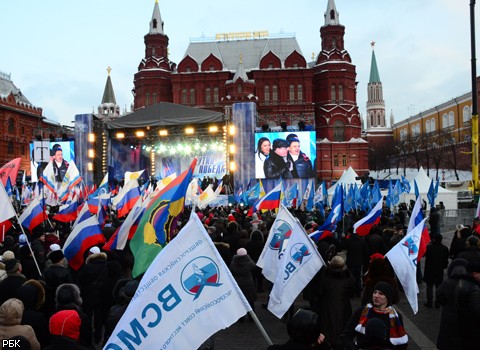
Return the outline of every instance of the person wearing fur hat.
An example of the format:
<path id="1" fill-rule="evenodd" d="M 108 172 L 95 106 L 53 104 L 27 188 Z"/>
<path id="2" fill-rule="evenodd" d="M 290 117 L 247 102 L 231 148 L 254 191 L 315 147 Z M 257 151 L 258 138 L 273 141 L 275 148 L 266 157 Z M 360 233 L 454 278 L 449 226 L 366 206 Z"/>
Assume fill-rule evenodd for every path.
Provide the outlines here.
<path id="1" fill-rule="evenodd" d="M 34 330 L 36 336 L 42 348 L 50 344 L 50 334 L 48 328 L 48 320 L 42 311 L 45 300 L 45 291 L 43 281 L 31 279 L 25 282 L 17 291 L 16 297 L 23 302 L 25 308 L 22 317 L 21 325 L 30 325 Z"/>
<path id="2" fill-rule="evenodd" d="M 274 139 L 272 146 L 272 150 L 269 155 L 269 156 L 264 162 L 264 166 L 265 178 L 270 179 L 276 179 L 280 178 L 289 179 L 293 178 L 298 177 L 294 164 L 292 157 L 289 154 L 289 142 L 283 139 Z"/>
<path id="3" fill-rule="evenodd" d="M 22 267 L 19 261 L 15 259 L 10 259 L 5 262 L 5 270 L 7 274 L 7 278 L 0 282 L 0 304 L 6 301 L 7 299 L 15 297 L 16 292 L 23 283 L 27 281 L 27 279 L 22 273 Z"/>
<path id="4" fill-rule="evenodd" d="M 381 281 L 377 283 L 374 287 L 372 298 L 372 302 L 358 308 L 352 315 L 348 321 L 341 335 L 341 338 L 345 349 L 349 350 L 358 349 L 368 349 L 370 345 L 369 340 L 366 335 L 366 327 L 370 320 L 376 318 L 383 322 L 385 326 L 388 342 L 388 349 L 407 349 L 408 345 L 408 336 L 404 328 L 402 315 L 392 306 L 393 294 L 393 288 L 389 283 Z"/>
<path id="5" fill-rule="evenodd" d="M 467 274 L 461 276 L 459 281 L 455 288 L 455 298 L 458 309 L 457 317 L 461 338 L 461 349 L 473 349 L 478 348 L 480 338 L 477 332 L 480 328 L 480 261 L 476 261 L 472 262 L 468 262 L 466 266 Z"/>
<path id="6" fill-rule="evenodd" d="M 233 256 L 232 261 L 229 267 L 232 274 L 240 288 L 250 305 L 253 311 L 255 309 L 254 304 L 257 298 L 256 288 L 252 273 L 255 269 L 256 265 L 250 257 L 247 252 L 246 248 L 238 248 L 236 255 Z M 252 321 L 251 317 L 248 319 Z"/>
<path id="7" fill-rule="evenodd" d="M 354 294 L 354 280 L 352 274 L 346 267 L 344 258 L 339 255 L 335 255 L 331 260 L 327 267 L 320 270 L 319 284 L 317 294 L 320 300 L 320 318 L 324 335 L 325 334 L 326 340 L 332 347 L 332 349 L 342 349 L 340 335 L 345 325 L 352 313 L 352 308 L 350 299 Z"/>
<path id="8" fill-rule="evenodd" d="M 35 335 L 33 328 L 29 325 L 21 325 L 22 316 L 24 309 L 24 305 L 22 301 L 16 298 L 10 298 L 1 304 L 0 309 L 0 340 L 12 339 L 12 337 L 21 335 L 27 339 L 30 344 L 32 350 L 40 350 L 40 344 Z M 7 348 L 2 346 L 3 349 Z"/>
<path id="9" fill-rule="evenodd" d="M 70 283 L 64 283 L 57 288 L 55 298 L 55 305 L 57 312 L 50 317 L 50 321 L 58 312 L 65 310 L 73 310 L 77 312 L 81 321 L 79 335 L 79 343 L 84 346 L 90 348 L 92 347 L 92 329 L 91 318 L 82 311 L 83 300 L 80 293 L 80 288 L 76 284 Z"/>
<path id="10" fill-rule="evenodd" d="M 46 255 L 50 263 L 44 270 L 43 275 L 46 284 L 45 299 L 45 304 L 44 309 L 46 317 L 49 318 L 55 311 L 55 296 L 58 286 L 64 283 L 73 283 L 73 278 L 70 271 L 66 266 L 65 262 L 66 262 L 63 252 L 58 244 L 52 244 L 50 247 L 50 252 Z"/>

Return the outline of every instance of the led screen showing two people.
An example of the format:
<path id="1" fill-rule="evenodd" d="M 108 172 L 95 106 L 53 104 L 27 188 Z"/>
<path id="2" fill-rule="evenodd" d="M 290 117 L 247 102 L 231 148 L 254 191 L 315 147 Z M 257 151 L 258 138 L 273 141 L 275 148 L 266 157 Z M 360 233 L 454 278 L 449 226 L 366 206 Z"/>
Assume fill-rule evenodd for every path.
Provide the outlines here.
<path id="1" fill-rule="evenodd" d="M 257 179 L 275 179 L 282 178 L 286 179 L 293 178 L 312 178 L 316 177 L 315 165 L 316 153 L 316 145 L 315 132 L 305 131 L 296 131 L 292 132 L 277 132 L 255 133 L 255 174 Z"/>

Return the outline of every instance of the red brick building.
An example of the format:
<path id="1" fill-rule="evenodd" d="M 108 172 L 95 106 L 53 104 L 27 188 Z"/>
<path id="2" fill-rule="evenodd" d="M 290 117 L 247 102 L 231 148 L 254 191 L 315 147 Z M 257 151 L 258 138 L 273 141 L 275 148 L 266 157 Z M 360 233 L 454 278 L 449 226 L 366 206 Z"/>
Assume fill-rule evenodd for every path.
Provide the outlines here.
<path id="1" fill-rule="evenodd" d="M 165 33 L 158 3 L 155 3 L 149 33 L 144 36 L 145 54 L 134 77 L 134 110 L 160 102 L 169 102 L 218 111 L 230 114 L 232 104 L 236 102 L 255 102 L 257 106 L 257 127 L 267 129 L 274 126 L 285 128 L 289 125 L 299 129 L 315 130 L 317 139 L 317 177 L 325 180 L 338 179 L 350 165 L 360 174 L 368 170 L 368 143 L 361 138 L 361 122 L 356 101 L 356 70 L 344 45 L 345 27 L 340 24 L 334 0 L 329 0 L 323 25 L 320 29 L 322 46 L 315 62 L 307 62 L 294 36 L 289 34 L 271 35 L 265 32 L 229 33 L 217 34 L 216 38 L 191 41 L 183 58 L 177 65 L 168 59 L 168 37 Z"/>

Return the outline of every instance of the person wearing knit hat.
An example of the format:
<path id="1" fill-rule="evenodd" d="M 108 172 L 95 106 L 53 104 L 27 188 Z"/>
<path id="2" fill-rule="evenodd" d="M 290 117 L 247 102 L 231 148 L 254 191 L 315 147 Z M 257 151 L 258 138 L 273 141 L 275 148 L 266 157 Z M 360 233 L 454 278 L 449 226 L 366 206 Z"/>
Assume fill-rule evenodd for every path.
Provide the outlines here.
<path id="1" fill-rule="evenodd" d="M 6 260 L 8 260 L 15 259 L 15 255 L 12 251 L 8 250 L 7 250 L 3 253 L 2 257 L 3 257 L 4 264 Z"/>
<path id="2" fill-rule="evenodd" d="M 77 312 L 81 320 L 79 336 L 79 343 L 84 346 L 91 347 L 92 343 L 92 325 L 91 318 L 85 313 L 81 309 L 83 302 L 79 287 L 75 284 L 71 283 L 64 283 L 59 286 L 56 291 L 56 309 L 57 311 L 52 317 L 57 313 L 64 310 L 73 311 Z"/>
<path id="3" fill-rule="evenodd" d="M 360 307 L 355 310 L 345 326 L 341 336 L 345 349 L 365 349 L 369 348 L 371 339 L 370 337 L 371 333 L 367 335 L 367 327 L 372 319 L 379 319 L 385 326 L 388 349 L 407 349 L 408 343 L 408 336 L 403 325 L 403 319 L 401 314 L 390 304 L 393 297 L 393 287 L 388 283 L 383 281 L 375 284 L 372 298 L 373 302 Z"/>
<path id="4" fill-rule="evenodd" d="M 79 344 L 81 338 L 82 320 L 77 311 L 73 310 L 63 310 L 53 314 L 49 321 L 49 331 L 52 336 L 51 345 L 43 349 L 46 350 L 58 350 L 62 349 L 77 350 L 89 349 Z"/>
<path id="5" fill-rule="evenodd" d="M 257 295 L 256 288 L 252 272 L 253 272 L 256 266 L 255 262 L 251 259 L 247 252 L 246 248 L 238 248 L 236 253 L 233 257 L 229 267 L 232 274 L 240 288 L 253 310 L 254 310 L 254 303 L 257 299 Z M 250 315 L 249 320 L 253 321 Z"/>

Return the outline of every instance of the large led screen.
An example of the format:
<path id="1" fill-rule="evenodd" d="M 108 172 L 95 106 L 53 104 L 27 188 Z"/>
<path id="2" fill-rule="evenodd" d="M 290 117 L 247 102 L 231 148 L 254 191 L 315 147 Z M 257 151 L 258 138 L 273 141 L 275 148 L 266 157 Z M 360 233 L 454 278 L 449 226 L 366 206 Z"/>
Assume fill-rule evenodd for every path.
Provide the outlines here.
<path id="1" fill-rule="evenodd" d="M 255 174 L 257 179 L 300 178 L 316 178 L 315 166 L 316 152 L 316 143 L 315 132 L 305 131 L 298 131 L 290 132 L 275 132 L 255 133 Z"/>
<path id="2" fill-rule="evenodd" d="M 44 150 L 46 154 L 44 155 L 44 159 L 52 160 L 54 154 L 53 149 L 59 147 L 62 151 L 62 155 L 64 160 L 68 163 L 75 163 L 75 159 L 74 140 L 68 141 L 49 141 L 49 148 Z M 31 182 L 37 182 L 39 174 L 42 170 L 39 168 L 39 164 L 38 159 L 35 159 L 34 144 L 32 141 L 29 145 L 30 150 L 31 170 Z"/>

